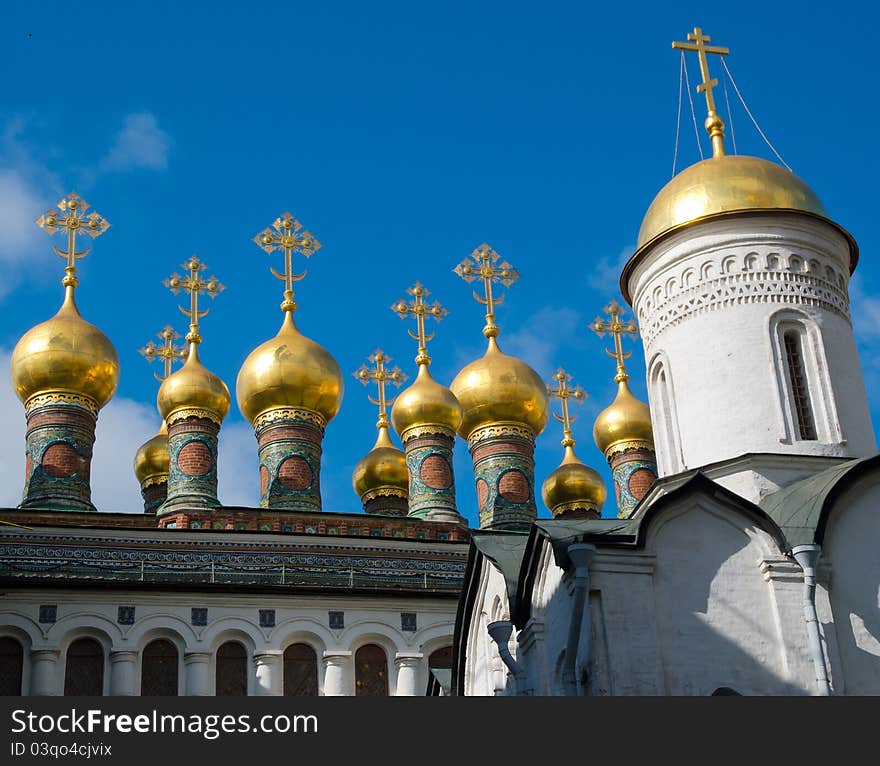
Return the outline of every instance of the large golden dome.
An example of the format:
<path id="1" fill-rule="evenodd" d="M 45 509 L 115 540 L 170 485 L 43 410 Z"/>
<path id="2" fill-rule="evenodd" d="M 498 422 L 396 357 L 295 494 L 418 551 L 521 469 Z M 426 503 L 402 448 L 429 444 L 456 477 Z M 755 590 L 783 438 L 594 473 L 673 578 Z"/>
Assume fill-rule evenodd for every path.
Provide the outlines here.
<path id="1" fill-rule="evenodd" d="M 572 510 L 594 510 L 599 515 L 607 493 L 604 483 L 598 472 L 583 463 L 574 452 L 573 447 L 567 445 L 562 463 L 546 477 L 542 487 L 542 497 L 546 506 L 556 516 Z"/>
<path id="2" fill-rule="evenodd" d="M 352 475 L 353 489 L 362 500 L 367 493 L 385 493 L 404 497 L 408 495 L 409 478 L 404 453 L 391 442 L 387 425 L 379 427 L 379 433 L 374 447 L 356 466 Z"/>
<path id="3" fill-rule="evenodd" d="M 612 404 L 600 413 L 594 424 L 593 435 L 597 446 L 604 453 L 614 446 L 626 442 L 653 446 L 653 434 L 649 406 L 637 399 L 631 392 L 625 379 L 618 382 L 618 392 Z"/>
<path id="4" fill-rule="evenodd" d="M 280 407 L 298 407 L 319 413 L 327 421 L 331 420 L 340 408 L 343 392 L 343 380 L 339 365 L 328 351 L 300 333 L 295 324 L 291 312 L 286 312 L 282 326 L 277 335 L 259 346 L 250 353 L 240 369 L 236 384 L 237 402 L 242 413 L 252 424 L 263 412 Z"/>
<path id="5" fill-rule="evenodd" d="M 637 244 L 639 248 L 663 233 L 698 220 L 727 213 L 754 210 L 792 210 L 811 214 L 826 218 L 827 214 L 816 194 L 797 176 L 782 166 L 759 158 L 741 155 L 724 155 L 706 159 L 687 168 L 670 180 L 654 199 L 645 215 L 639 232 Z"/>
<path id="6" fill-rule="evenodd" d="M 160 413 L 164 420 L 168 421 L 170 415 L 176 411 L 189 408 L 204 410 L 214 415 L 221 422 L 228 412 L 231 399 L 228 389 L 223 380 L 203 366 L 199 358 L 197 343 L 191 343 L 189 353 L 183 366 L 163 381 L 158 393 L 157 404 Z"/>
<path id="7" fill-rule="evenodd" d="M 454 432 L 458 430 L 462 419 L 462 412 L 460 404 L 451 390 L 435 381 L 431 375 L 427 364 L 420 364 L 416 380 L 406 389 L 397 396 L 392 407 L 391 418 L 397 433 L 402 436 L 405 431 L 415 426 L 427 424 L 446 426 Z"/>
<path id="8" fill-rule="evenodd" d="M 17 394 L 24 404 L 35 395 L 50 392 L 65 392 L 86 397 L 101 408 L 108 402 L 116 390 L 119 378 L 119 360 L 115 349 L 107 337 L 96 327 L 81 317 L 76 306 L 72 286 L 68 286 L 63 304 L 55 316 L 27 331 L 18 342 L 12 354 L 11 365 L 12 381 Z"/>
<path id="9" fill-rule="evenodd" d="M 134 460 L 134 471 L 139 484 L 143 485 L 147 480 L 167 478 L 170 465 L 167 428 L 164 420 L 158 433 L 138 448 Z"/>
<path id="10" fill-rule="evenodd" d="M 549 399 L 545 385 L 536 372 L 520 359 L 506 355 L 499 348 L 494 337 L 490 337 L 487 352 L 483 357 L 465 366 L 452 381 L 450 389 L 460 403 L 462 410 L 462 419 L 458 432 L 465 440 L 479 426 L 501 421 L 510 421 L 527 425 L 536 436 L 543 431 L 549 419 Z"/>

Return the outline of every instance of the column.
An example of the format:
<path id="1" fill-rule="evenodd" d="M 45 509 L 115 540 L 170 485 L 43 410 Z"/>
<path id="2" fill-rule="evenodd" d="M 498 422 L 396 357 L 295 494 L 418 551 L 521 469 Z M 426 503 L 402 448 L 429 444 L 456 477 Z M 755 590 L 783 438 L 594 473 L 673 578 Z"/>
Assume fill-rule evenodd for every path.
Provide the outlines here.
<path id="1" fill-rule="evenodd" d="M 60 651 L 52 649 L 31 650 L 31 670 L 29 694 L 33 696 L 57 696 L 59 692 L 59 679 L 63 676 L 58 671 L 58 660 Z"/>
<path id="2" fill-rule="evenodd" d="M 139 693 L 135 686 L 138 652 L 127 650 L 110 651 L 110 679 L 109 692 L 110 696 L 133 696 Z"/>
<path id="3" fill-rule="evenodd" d="M 460 524 L 464 519 L 458 514 L 456 505 L 453 466 L 453 451 L 455 432 L 441 425 L 417 425 L 403 432 L 402 437 L 410 479 L 409 488 L 409 515 L 418 518 L 424 518 L 431 521 L 446 521 Z"/>
<path id="4" fill-rule="evenodd" d="M 323 661 L 325 669 L 323 693 L 324 696 L 353 696 L 352 651 L 325 651 L 323 655 Z"/>
<path id="5" fill-rule="evenodd" d="M 207 652 L 186 652 L 184 656 L 185 674 L 185 696 L 210 696 L 212 692 L 212 686 L 210 682 L 210 666 L 211 654 Z"/>
<path id="6" fill-rule="evenodd" d="M 167 499 L 157 512 L 161 514 L 171 512 L 180 507 L 214 508 L 220 505 L 217 495 L 217 454 L 220 423 L 213 414 L 205 410 L 181 409 L 168 416 L 169 474 L 167 484 Z"/>
<path id="7" fill-rule="evenodd" d="M 282 677 L 283 669 L 281 651 L 268 651 L 254 654 L 253 658 L 256 682 L 254 688 L 256 696 L 282 696 Z"/>
<path id="8" fill-rule="evenodd" d="M 419 679 L 421 663 L 424 654 L 418 653 L 399 653 L 395 656 L 395 666 L 397 670 L 396 696 L 422 696 L 424 690 L 419 690 Z"/>

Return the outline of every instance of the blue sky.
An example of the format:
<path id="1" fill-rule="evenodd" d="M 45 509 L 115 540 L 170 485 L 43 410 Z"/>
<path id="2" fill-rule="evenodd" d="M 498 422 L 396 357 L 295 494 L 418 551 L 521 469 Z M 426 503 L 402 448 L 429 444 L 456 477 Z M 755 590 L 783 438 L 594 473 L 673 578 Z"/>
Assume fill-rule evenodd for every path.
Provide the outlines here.
<path id="1" fill-rule="evenodd" d="M 611 479 L 591 436 L 593 417 L 614 398 L 613 364 L 586 326 L 617 291 L 618 266 L 633 248 L 643 213 L 672 170 L 680 59 L 670 45 L 697 25 L 732 51 L 727 61 L 753 113 L 788 164 L 816 190 L 832 217 L 856 236 L 863 254 L 852 291 L 859 343 L 870 392 L 880 373 L 880 278 L 873 179 L 878 175 L 872 131 L 877 120 L 875 56 L 851 34 L 875 26 L 878 12 L 867 6 L 828 6 L 816 17 L 794 3 L 744 3 L 714 8 L 704 3 L 627 3 L 598 8 L 586 3 L 187 3 L 12 3 L 6 3 L 0 41 L 5 84 L 0 115 L 0 359 L 4 364 L 20 334 L 57 310 L 63 264 L 32 220 L 70 190 L 78 191 L 113 224 L 80 267 L 79 305 L 84 316 L 104 330 L 118 349 L 123 370 L 117 396 L 100 418 L 92 485 L 101 511 L 136 511 L 141 506 L 130 462 L 137 445 L 156 432 L 156 382 L 137 350 L 169 321 L 185 332 L 185 322 L 162 282 L 194 251 L 227 286 L 203 322 L 202 360 L 233 389 L 238 367 L 252 348 L 277 332 L 281 286 L 267 268 L 281 266 L 250 241 L 281 212 L 290 209 L 323 243 L 297 288 L 299 327 L 333 353 L 347 376 L 342 411 L 327 429 L 322 486 L 327 511 L 359 511 L 350 483 L 351 469 L 373 443 L 375 412 L 352 373 L 378 345 L 412 375 L 415 347 L 389 306 L 417 278 L 451 311 L 431 345 L 435 376 L 444 382 L 484 350 L 481 309 L 451 268 L 486 240 L 523 275 L 498 312 L 503 350 L 523 356 L 546 379 L 561 363 L 590 394 L 574 427 L 581 457 Z M 257 503 L 256 445 L 235 406 L 221 433 L 221 501 Z M 7 379 L 0 386 L 0 506 L 19 502 L 23 473 L 23 414 Z M 537 484 L 561 459 L 560 427 L 553 421 L 537 442 Z M 460 510 L 477 523 L 467 447 L 458 441 L 456 465 Z M 732 104 L 738 152 L 772 158 L 742 109 Z M 689 111 L 683 113 L 678 169 L 699 159 Z M 645 399 L 643 356 L 638 343 L 630 364 L 636 393 Z M 614 514 L 613 491 L 604 514 Z"/>

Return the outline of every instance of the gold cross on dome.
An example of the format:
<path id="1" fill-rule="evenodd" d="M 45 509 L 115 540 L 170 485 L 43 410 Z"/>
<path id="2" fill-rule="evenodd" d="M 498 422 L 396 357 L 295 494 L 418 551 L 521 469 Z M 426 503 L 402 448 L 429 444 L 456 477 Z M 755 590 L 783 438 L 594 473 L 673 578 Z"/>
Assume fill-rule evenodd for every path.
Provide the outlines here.
<path id="1" fill-rule="evenodd" d="M 297 252 L 308 258 L 323 245 L 308 231 L 302 231 L 303 226 L 290 212 L 284 212 L 268 227 L 254 237 L 253 241 L 269 255 L 277 249 L 283 250 L 285 261 L 285 271 L 280 273 L 270 266 L 270 270 L 274 276 L 285 283 L 284 300 L 280 306 L 284 312 L 292 312 L 296 310 L 294 298 L 293 284 L 305 278 L 306 270 L 296 275 L 293 270 L 292 253 Z"/>
<path id="2" fill-rule="evenodd" d="M 150 363 L 157 359 L 162 359 L 164 370 L 162 375 L 154 373 L 154 377 L 161 382 L 170 376 L 174 362 L 182 362 L 188 356 L 188 349 L 183 346 L 176 346 L 173 341 L 178 340 L 181 336 L 173 330 L 171 326 L 167 325 L 157 335 L 163 342 L 162 346 L 156 345 L 151 339 L 139 352 Z"/>
<path id="3" fill-rule="evenodd" d="M 560 367 L 552 377 L 557 384 L 555 389 L 552 384 L 547 384 L 547 392 L 549 396 L 560 400 L 562 415 L 552 413 L 555 419 L 563 424 L 563 434 L 562 447 L 573 447 L 575 443 L 572 434 L 571 425 L 577 417 L 570 414 L 569 407 L 569 400 L 573 399 L 581 404 L 588 395 L 579 385 L 572 388 L 568 385 L 573 377 L 567 373 Z"/>
<path id="4" fill-rule="evenodd" d="M 617 361 L 617 370 L 614 381 L 620 382 L 628 380 L 629 376 L 626 371 L 624 361 L 631 356 L 632 352 L 624 352 L 622 345 L 622 335 L 628 335 L 634 339 L 638 333 L 638 327 L 631 318 L 625 324 L 621 320 L 622 309 L 616 301 L 612 300 L 603 310 L 609 317 L 608 322 L 597 317 L 588 327 L 601 338 L 607 333 L 612 335 L 614 342 L 614 352 L 606 349 L 606 353 Z"/>
<path id="5" fill-rule="evenodd" d="M 162 282 L 175 294 L 185 291 L 190 293 L 191 300 L 189 309 L 179 306 L 179 310 L 190 319 L 190 330 L 186 336 L 186 340 L 191 343 L 200 343 L 202 339 L 199 333 L 199 319 L 205 316 L 209 311 L 208 309 L 200 312 L 198 308 L 198 295 L 205 293 L 213 299 L 226 288 L 214 276 L 204 279 L 199 275 L 208 267 L 194 255 L 181 266 L 184 270 L 189 271 L 189 275 L 182 277 L 176 273 Z"/>
<path id="6" fill-rule="evenodd" d="M 430 364 L 431 360 L 427 353 L 427 342 L 433 339 L 434 333 L 426 334 L 425 323 L 425 317 L 432 317 L 438 322 L 448 315 L 448 310 L 435 300 L 430 306 L 425 302 L 425 298 L 431 294 L 419 281 L 405 291 L 413 297 L 412 303 L 406 303 L 405 299 L 400 299 L 390 307 L 402 319 L 406 319 L 410 314 L 416 318 L 417 331 L 407 330 L 409 336 L 418 341 L 418 354 L 415 360 L 417 364 Z"/>
<path id="7" fill-rule="evenodd" d="M 688 34 L 688 42 L 672 42 L 672 48 L 677 49 L 697 52 L 701 71 L 702 81 L 697 87 L 697 93 L 705 93 L 708 115 L 705 125 L 712 141 L 713 157 L 724 156 L 725 152 L 723 143 L 724 135 L 724 124 L 717 112 L 713 92 L 713 88 L 718 86 L 718 80 L 710 77 L 707 54 L 728 55 L 729 49 L 725 47 L 705 45 L 712 39 L 708 36 L 703 34 L 699 27 L 695 27 L 693 33 Z"/>
<path id="8" fill-rule="evenodd" d="M 49 209 L 34 221 L 38 226 L 50 235 L 62 232 L 67 233 L 67 250 L 63 251 L 54 245 L 54 251 L 58 256 L 68 260 L 62 285 L 74 287 L 78 284 L 75 263 L 89 254 L 91 247 L 79 252 L 76 249 L 76 236 L 85 234 L 94 239 L 103 234 L 110 226 L 109 222 L 95 211 L 85 215 L 90 206 L 82 197 L 72 192 L 60 200 L 56 209 Z"/>
<path id="9" fill-rule="evenodd" d="M 385 365 L 391 362 L 391 358 L 385 355 L 381 349 L 377 349 L 367 360 L 376 365 L 371 369 L 364 364 L 354 373 L 354 377 L 361 381 L 365 385 L 375 381 L 378 389 L 378 399 L 368 395 L 369 401 L 379 407 L 379 419 L 376 427 L 386 427 L 390 425 L 387 416 L 387 406 L 393 402 L 395 398 L 387 399 L 386 394 L 386 382 L 398 387 L 407 380 L 408 376 L 397 367 L 389 370 Z"/>
<path id="10" fill-rule="evenodd" d="M 477 292 L 473 290 L 473 297 L 480 303 L 486 306 L 486 324 L 483 331 L 486 337 L 497 337 L 499 330 L 495 322 L 495 307 L 501 304 L 504 299 L 503 295 L 497 298 L 493 294 L 493 283 L 499 283 L 507 287 L 514 283 L 519 277 L 519 273 L 512 265 L 505 261 L 495 266 L 501 256 L 485 242 L 473 251 L 469 257 L 464 259 L 453 271 L 469 284 L 477 279 L 482 279 L 484 290 L 484 296 L 480 296 Z"/>

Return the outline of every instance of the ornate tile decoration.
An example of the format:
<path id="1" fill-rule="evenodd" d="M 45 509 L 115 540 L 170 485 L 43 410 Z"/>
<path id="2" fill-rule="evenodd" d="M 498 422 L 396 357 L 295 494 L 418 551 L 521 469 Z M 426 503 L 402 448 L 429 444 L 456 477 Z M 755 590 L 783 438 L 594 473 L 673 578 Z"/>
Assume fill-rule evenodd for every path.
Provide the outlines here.
<path id="1" fill-rule="evenodd" d="M 55 623 L 57 619 L 57 605 L 41 605 L 39 608 L 39 622 L 42 624 L 48 624 Z"/>
<path id="2" fill-rule="evenodd" d="M 259 621 L 260 627 L 269 627 L 267 628 L 275 627 L 276 621 L 276 613 L 274 609 L 259 609 Z"/>
<path id="3" fill-rule="evenodd" d="M 121 625 L 130 625 L 134 624 L 135 618 L 135 606 L 119 606 L 118 609 L 117 622 Z"/>
<path id="4" fill-rule="evenodd" d="M 345 625 L 344 620 L 344 612 L 340 611 L 331 611 L 328 613 L 329 617 L 329 628 L 339 630 L 344 629 Z"/>
<path id="5" fill-rule="evenodd" d="M 401 615 L 401 630 L 405 632 L 415 632 L 417 629 L 417 613 L 402 612 Z"/>
<path id="6" fill-rule="evenodd" d="M 206 626 L 207 622 L 207 608 L 197 607 L 193 607 L 191 610 L 191 624 L 194 626 Z"/>

